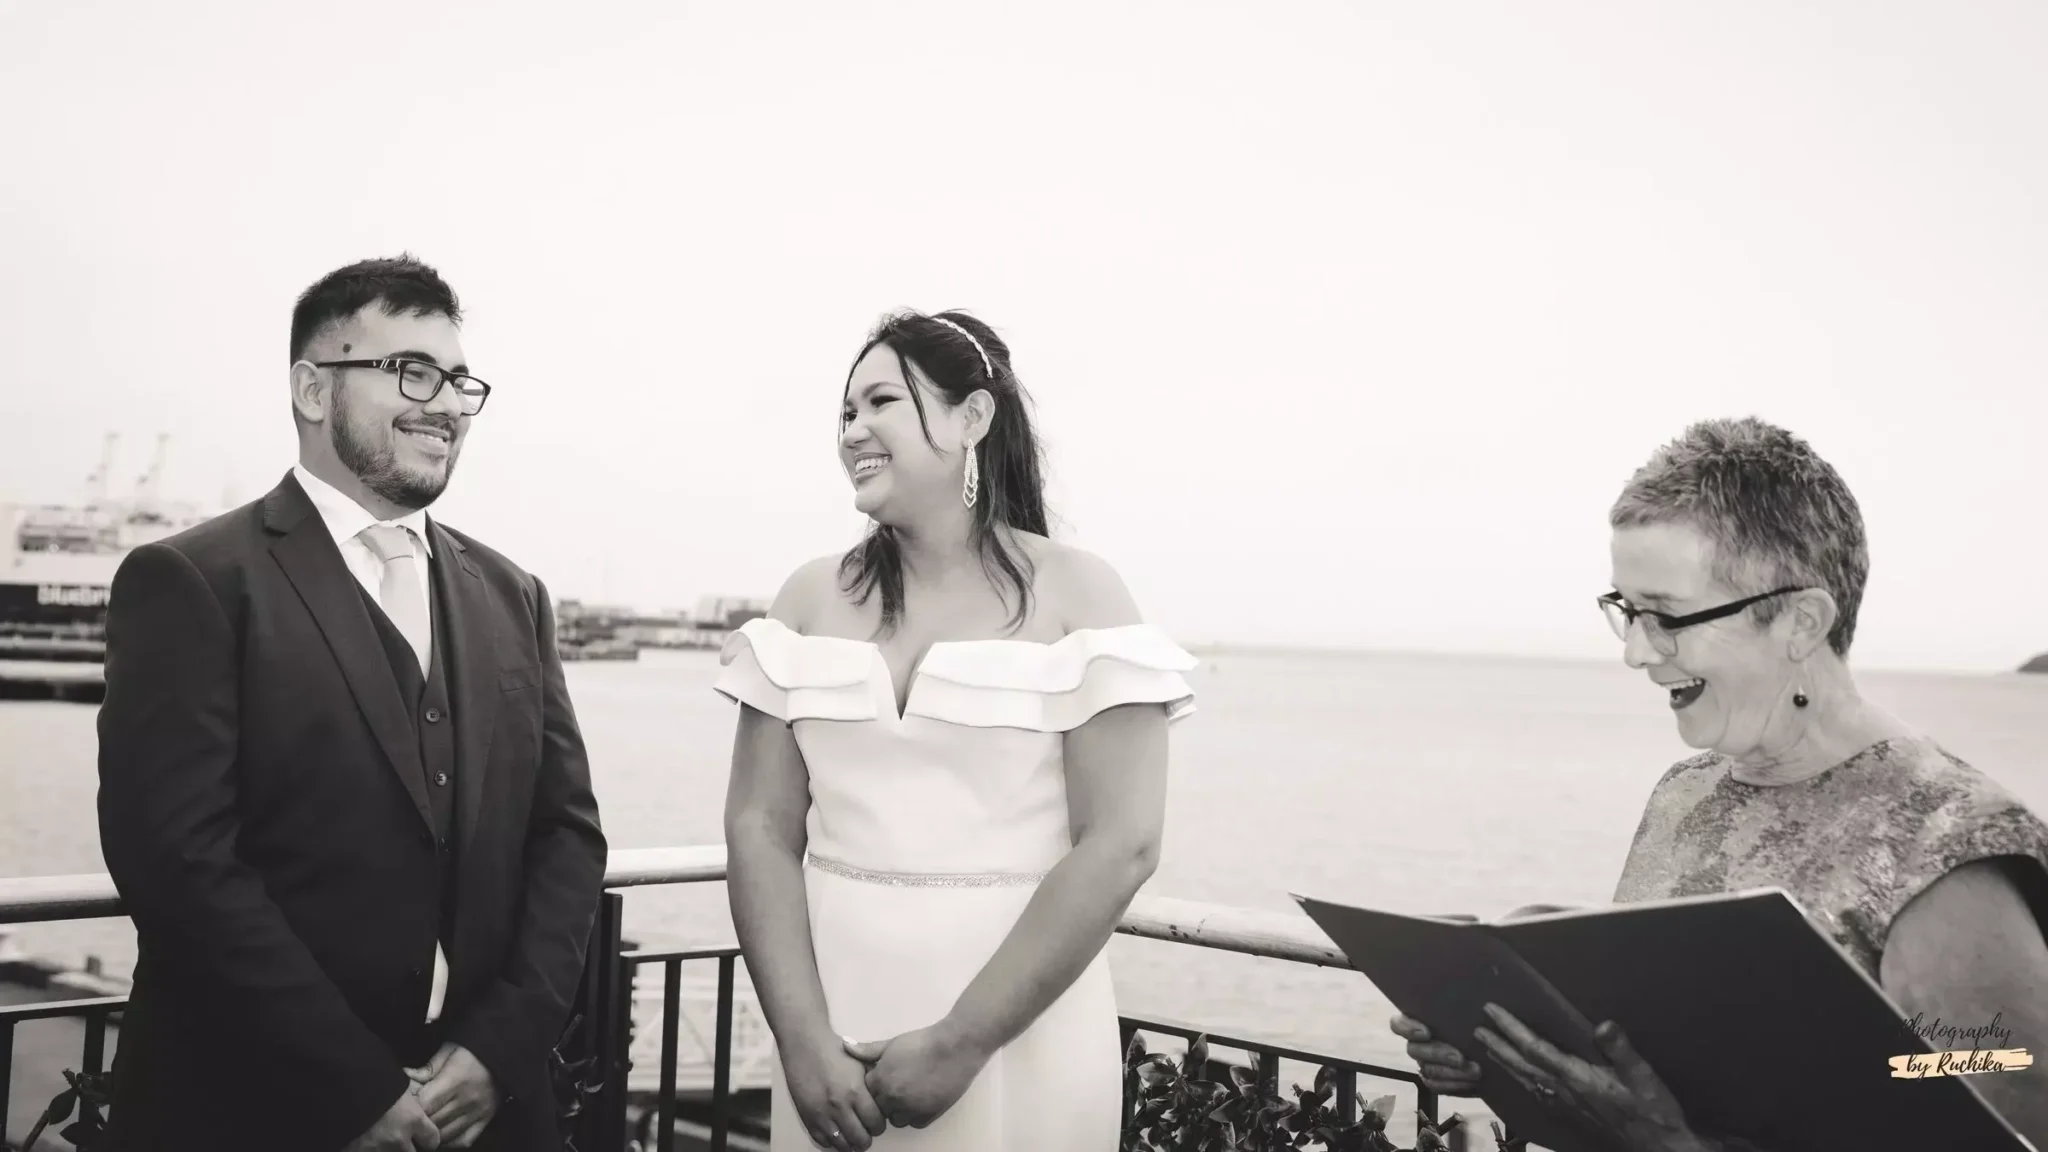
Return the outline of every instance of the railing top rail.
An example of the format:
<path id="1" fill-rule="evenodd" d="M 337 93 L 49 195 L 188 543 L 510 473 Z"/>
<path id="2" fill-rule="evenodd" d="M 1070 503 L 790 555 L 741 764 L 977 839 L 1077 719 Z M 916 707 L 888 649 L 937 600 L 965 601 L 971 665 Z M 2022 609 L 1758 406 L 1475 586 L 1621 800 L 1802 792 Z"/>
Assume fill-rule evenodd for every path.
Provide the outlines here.
<path id="1" fill-rule="evenodd" d="M 9 1024 L 25 1021 L 81 1016 L 103 1015 L 120 1009 L 126 1005 L 127 997 L 123 995 L 58 1001 L 40 1001 L 21 1004 L 0 1005 L 0 1023 Z"/>
<path id="2" fill-rule="evenodd" d="M 1347 969 L 1354 967 L 1342 951 L 1304 914 L 1266 911 L 1142 894 L 1134 900 L 1117 931 L 1129 935 L 1327 967 Z"/>
<path id="3" fill-rule="evenodd" d="M 608 853 L 605 888 L 721 881 L 726 878 L 727 852 L 723 844 L 660 848 L 612 850 Z"/>
<path id="4" fill-rule="evenodd" d="M 125 914 L 117 889 L 107 873 L 0 878 L 0 924 L 117 917 Z M 723 845 L 666 848 L 618 850 L 610 851 L 604 886 L 611 888 L 724 880 L 726 853 Z"/>
<path id="5" fill-rule="evenodd" d="M 0 924 L 94 918 L 123 915 L 118 895 L 110 876 L 104 874 L 77 874 L 0 879 Z"/>
<path id="6" fill-rule="evenodd" d="M 1350 969 L 1348 959 L 1305 915 L 1225 906 L 1141 893 L 1117 929 L 1121 934 L 1327 967 Z M 0 879 L 0 925 L 121 916 L 125 914 L 111 878 L 104 873 Z M 726 875 L 726 849 L 722 844 L 679 847 L 611 850 L 604 885 L 609 888 L 722 881 Z"/>
<path id="7" fill-rule="evenodd" d="M 660 950 L 656 949 L 631 949 L 620 952 L 620 960 L 635 966 L 696 961 L 701 960 L 735 958 L 741 956 L 741 951 L 737 944 L 723 946 Z"/>

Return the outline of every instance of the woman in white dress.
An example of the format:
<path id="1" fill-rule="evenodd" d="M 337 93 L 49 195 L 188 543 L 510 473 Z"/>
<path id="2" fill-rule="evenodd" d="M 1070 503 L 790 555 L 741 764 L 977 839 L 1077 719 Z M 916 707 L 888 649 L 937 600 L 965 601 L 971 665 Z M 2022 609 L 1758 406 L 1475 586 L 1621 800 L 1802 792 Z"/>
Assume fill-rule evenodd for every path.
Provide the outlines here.
<path id="1" fill-rule="evenodd" d="M 787 579 L 766 619 L 749 622 L 726 644 L 717 690 L 741 704 L 726 812 L 730 898 L 740 945 L 780 1054 L 771 1118 L 773 1149 L 908 1152 L 1114 1152 L 1121 1127 L 1121 1052 L 1106 942 L 1158 858 L 1164 813 L 1168 723 L 1191 711 L 1190 656 L 1140 616 L 1119 576 L 1098 557 L 1047 539 L 1039 449 L 1005 344 L 979 319 L 954 312 L 887 317 L 857 357 L 843 397 L 839 454 L 872 531 L 854 550 L 807 563 Z"/>

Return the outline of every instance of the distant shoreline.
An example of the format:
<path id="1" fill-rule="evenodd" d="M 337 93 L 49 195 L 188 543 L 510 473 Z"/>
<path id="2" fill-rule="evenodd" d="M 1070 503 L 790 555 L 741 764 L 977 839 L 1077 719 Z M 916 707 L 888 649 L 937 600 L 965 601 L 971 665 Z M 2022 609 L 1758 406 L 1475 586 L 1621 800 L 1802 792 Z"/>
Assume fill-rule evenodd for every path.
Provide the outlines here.
<path id="1" fill-rule="evenodd" d="M 1543 665 L 1620 666 L 1620 652 L 1609 658 L 1590 656 L 1506 652 L 1495 650 L 1380 648 L 1294 644 L 1258 644 L 1229 642 L 1185 643 L 1186 650 L 1197 656 L 1246 656 L 1422 660 L 1448 663 L 1465 662 L 1504 662 Z M 1874 674 L 1969 679 L 2008 677 L 2034 672 L 2048 672 L 2048 653 L 2020 667 L 1935 667 L 1900 665 L 1855 665 L 1856 671 Z"/>

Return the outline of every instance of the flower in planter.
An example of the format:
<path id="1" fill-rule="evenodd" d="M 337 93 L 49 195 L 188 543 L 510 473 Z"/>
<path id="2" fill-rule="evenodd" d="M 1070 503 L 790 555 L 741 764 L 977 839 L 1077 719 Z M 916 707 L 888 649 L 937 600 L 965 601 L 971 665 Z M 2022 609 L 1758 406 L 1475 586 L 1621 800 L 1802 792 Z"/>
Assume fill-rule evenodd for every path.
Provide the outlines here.
<path id="1" fill-rule="evenodd" d="M 97 1145 L 104 1130 L 103 1112 L 108 1103 L 109 1091 L 106 1073 L 79 1073 L 65 1068 L 62 1073 L 70 1087 L 53 1099 L 22 1145 L 23 1152 L 32 1152 L 46 1126 L 68 1120 L 75 1108 L 79 1119 L 60 1131 L 60 1135 L 80 1152 L 88 1152 Z"/>
<path id="2" fill-rule="evenodd" d="M 1451 1152 L 1450 1136 L 1466 1126 L 1462 1117 L 1455 1114 L 1436 1124 L 1418 1113 L 1416 1142 L 1411 1150 L 1397 1147 L 1385 1132 L 1397 1102 L 1392 1094 L 1375 1099 L 1352 1122 L 1343 1121 L 1334 1106 L 1338 1073 L 1327 1066 L 1319 1070 L 1313 1089 L 1291 1086 L 1292 1101 L 1269 1092 L 1250 1069 L 1229 1065 L 1225 1081 L 1206 1078 L 1211 1067 L 1206 1036 L 1195 1037 L 1181 1061 L 1147 1051 L 1141 1037 L 1134 1036 L 1126 1055 L 1127 1120 L 1121 1147 L 1124 1152 Z M 1526 1142 L 1510 1137 L 1496 1122 L 1493 1126 L 1497 1152 L 1523 1152 Z"/>

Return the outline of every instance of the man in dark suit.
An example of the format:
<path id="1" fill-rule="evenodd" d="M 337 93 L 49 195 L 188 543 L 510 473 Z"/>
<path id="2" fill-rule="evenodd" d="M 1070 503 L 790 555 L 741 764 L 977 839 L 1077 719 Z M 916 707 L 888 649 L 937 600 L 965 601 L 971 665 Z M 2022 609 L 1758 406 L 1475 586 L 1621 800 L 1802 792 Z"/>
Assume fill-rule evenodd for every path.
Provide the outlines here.
<path id="1" fill-rule="evenodd" d="M 100 821 L 104 858 L 138 932 L 139 956 L 112 1077 L 108 1141 L 113 1148 L 327 1152 L 443 1148 L 560 1149 L 547 1065 L 579 983 L 607 857 L 582 740 L 564 682 L 546 587 L 501 555 L 423 514 L 443 490 L 489 387 L 467 373 L 456 296 L 433 270 L 409 257 L 362 262 L 326 276 L 302 294 L 292 317 L 290 380 L 300 463 L 263 499 L 127 556 L 113 581 L 107 625 L 106 696 L 99 718 Z"/>

